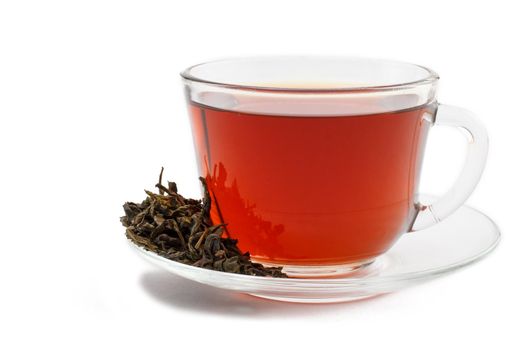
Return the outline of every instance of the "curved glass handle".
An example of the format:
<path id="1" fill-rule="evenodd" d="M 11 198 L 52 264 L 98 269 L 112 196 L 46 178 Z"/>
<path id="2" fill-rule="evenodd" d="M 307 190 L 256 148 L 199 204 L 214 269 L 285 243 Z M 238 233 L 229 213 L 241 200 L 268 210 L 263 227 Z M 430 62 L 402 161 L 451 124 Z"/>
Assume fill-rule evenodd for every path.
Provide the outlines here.
<path id="1" fill-rule="evenodd" d="M 448 216 L 461 206 L 473 191 L 479 181 L 485 165 L 488 149 L 488 140 L 487 133 L 483 125 L 477 119 L 472 112 L 458 107 L 440 104 L 435 122 L 436 125 L 452 126 L 465 129 L 468 133 L 468 147 L 466 159 L 461 173 L 452 188 L 442 197 L 438 199 L 435 203 L 427 204 L 418 203 L 416 217 L 411 231 L 415 231 L 423 229 L 439 222 Z"/>

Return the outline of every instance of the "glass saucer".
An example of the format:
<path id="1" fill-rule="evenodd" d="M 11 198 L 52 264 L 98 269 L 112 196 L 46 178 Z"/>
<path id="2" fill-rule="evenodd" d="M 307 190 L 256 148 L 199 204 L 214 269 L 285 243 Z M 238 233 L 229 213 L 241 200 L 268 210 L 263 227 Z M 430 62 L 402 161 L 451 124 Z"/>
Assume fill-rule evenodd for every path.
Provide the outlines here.
<path id="1" fill-rule="evenodd" d="M 200 283 L 228 290 L 245 293 L 264 298 L 290 302 L 319 303 L 340 302 L 360 299 L 391 292 L 441 276 L 475 262 L 493 250 L 500 240 L 500 232 L 492 220 L 477 210 L 464 205 L 445 220 L 426 230 L 404 234 L 388 252 L 378 258 L 372 263 L 343 278 L 275 278 L 243 275 L 214 271 L 187 265 L 169 260 L 135 245 L 129 241 L 131 246 L 147 260 L 175 274 Z"/>

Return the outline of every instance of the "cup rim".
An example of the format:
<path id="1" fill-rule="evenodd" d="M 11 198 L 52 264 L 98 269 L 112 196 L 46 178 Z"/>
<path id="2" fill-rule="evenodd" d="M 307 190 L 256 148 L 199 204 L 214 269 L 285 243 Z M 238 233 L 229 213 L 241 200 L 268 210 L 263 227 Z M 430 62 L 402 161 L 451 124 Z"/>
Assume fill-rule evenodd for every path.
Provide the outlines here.
<path id="1" fill-rule="evenodd" d="M 192 82 L 201 83 L 223 88 L 243 90 L 250 90 L 264 92 L 272 92 L 277 93 L 281 92 L 288 93 L 348 93 L 371 92 L 376 92 L 398 90 L 413 88 L 418 86 L 436 83 L 440 78 L 436 72 L 429 68 L 421 65 L 395 60 L 355 56 L 338 56 L 316 55 L 263 55 L 259 56 L 233 57 L 207 61 L 193 65 L 183 70 L 180 74 L 183 79 Z M 211 80 L 198 77 L 191 73 L 193 69 L 205 65 L 233 61 L 238 61 L 254 59 L 302 59 L 334 59 L 365 60 L 374 61 L 379 63 L 402 64 L 422 69 L 426 72 L 426 76 L 416 80 L 399 83 L 380 85 L 371 85 L 361 86 L 357 85 L 337 87 L 321 87 L 317 88 L 303 87 L 290 87 L 260 86 L 247 84 L 229 83 L 215 80 Z"/>

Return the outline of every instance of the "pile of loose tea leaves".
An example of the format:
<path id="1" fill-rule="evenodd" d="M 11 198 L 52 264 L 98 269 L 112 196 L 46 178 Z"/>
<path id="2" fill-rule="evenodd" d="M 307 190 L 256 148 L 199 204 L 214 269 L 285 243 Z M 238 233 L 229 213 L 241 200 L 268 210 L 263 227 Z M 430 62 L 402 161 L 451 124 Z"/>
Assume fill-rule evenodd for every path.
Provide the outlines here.
<path id="1" fill-rule="evenodd" d="M 146 249 L 172 260 L 194 266 L 220 271 L 250 275 L 278 277 L 287 277 L 280 267 L 267 267 L 251 261 L 249 253 L 242 253 L 237 246 L 237 240 L 223 236 L 225 224 L 213 225 L 210 216 L 211 200 L 204 177 L 200 179 L 205 192 L 203 200 L 188 199 L 179 194 L 175 182 L 169 182 L 166 188 L 162 183 L 163 167 L 157 184 L 158 194 L 146 190 L 147 198 L 141 203 L 125 202 L 124 207 L 125 216 L 121 217 L 121 222 L 126 228 L 126 236 L 134 243 Z"/>

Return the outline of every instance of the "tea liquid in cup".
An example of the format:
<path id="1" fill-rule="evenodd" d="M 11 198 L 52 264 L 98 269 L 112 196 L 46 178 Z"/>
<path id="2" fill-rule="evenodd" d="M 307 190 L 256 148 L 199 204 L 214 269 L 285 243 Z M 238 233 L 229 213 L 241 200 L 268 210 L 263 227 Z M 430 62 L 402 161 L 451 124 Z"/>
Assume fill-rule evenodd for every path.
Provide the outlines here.
<path id="1" fill-rule="evenodd" d="M 413 229 L 416 223 L 421 227 L 440 220 L 430 208 L 418 202 L 417 193 L 425 144 L 430 126 L 435 122 L 438 105 L 435 98 L 437 76 L 431 70 L 410 64 L 379 60 L 305 57 L 281 57 L 225 60 L 194 66 L 183 72 L 199 172 L 206 179 L 212 198 L 212 220 L 216 223 L 227 222 L 227 233 L 238 240 L 240 249 L 249 252 L 254 260 L 269 264 L 283 265 L 301 275 L 321 275 L 348 271 L 368 263 L 391 247 L 400 235 Z M 437 202 L 445 216 L 455 209 Z M 482 166 L 470 171 L 481 174 Z M 453 197 L 447 204 L 458 206 Z"/>

